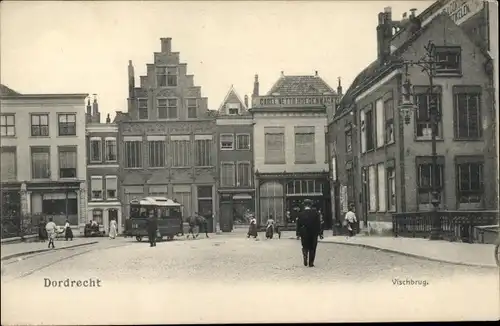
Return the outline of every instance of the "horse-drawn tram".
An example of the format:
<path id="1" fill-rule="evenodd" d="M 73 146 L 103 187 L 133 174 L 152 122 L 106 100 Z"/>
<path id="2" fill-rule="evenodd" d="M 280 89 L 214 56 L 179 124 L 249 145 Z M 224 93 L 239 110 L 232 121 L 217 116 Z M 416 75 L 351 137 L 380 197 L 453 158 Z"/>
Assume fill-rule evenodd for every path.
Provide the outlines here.
<path id="1" fill-rule="evenodd" d="M 162 197 L 148 197 L 138 200 L 132 200 L 130 203 L 130 213 L 125 225 L 125 236 L 135 237 L 137 241 L 142 241 L 143 237 L 148 237 L 148 220 L 154 216 L 157 218 L 158 224 L 157 240 L 161 240 L 165 236 L 167 240 L 171 240 L 177 235 L 183 233 L 182 218 L 182 205 L 168 198 Z"/>

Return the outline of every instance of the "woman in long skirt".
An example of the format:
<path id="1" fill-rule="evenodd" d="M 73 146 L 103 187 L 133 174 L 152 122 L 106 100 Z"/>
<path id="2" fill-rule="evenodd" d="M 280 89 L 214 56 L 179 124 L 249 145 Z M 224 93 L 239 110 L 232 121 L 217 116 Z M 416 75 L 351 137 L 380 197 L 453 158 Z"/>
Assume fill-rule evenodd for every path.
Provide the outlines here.
<path id="1" fill-rule="evenodd" d="M 114 240 L 117 235 L 117 224 L 116 220 L 112 219 L 110 223 L 109 230 L 109 238 Z"/>
<path id="2" fill-rule="evenodd" d="M 250 236 L 254 236 L 252 237 L 257 238 L 257 228 L 256 221 L 255 217 L 252 217 L 250 221 L 249 229 L 248 231 L 247 238 L 250 238 Z"/>
<path id="3" fill-rule="evenodd" d="M 69 238 L 72 242 L 73 238 L 73 233 L 70 226 L 69 221 L 70 220 L 66 220 L 65 227 L 65 240 L 67 241 Z"/>

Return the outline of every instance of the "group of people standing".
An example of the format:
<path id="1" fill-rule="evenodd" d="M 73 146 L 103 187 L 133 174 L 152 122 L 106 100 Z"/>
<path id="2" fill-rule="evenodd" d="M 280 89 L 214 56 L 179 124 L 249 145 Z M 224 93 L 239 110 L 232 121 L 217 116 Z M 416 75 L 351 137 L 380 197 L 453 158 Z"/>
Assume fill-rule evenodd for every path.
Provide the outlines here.
<path id="1" fill-rule="evenodd" d="M 60 232 L 58 227 L 51 216 L 50 218 L 49 216 L 47 224 L 42 218 L 39 222 L 39 239 L 42 243 L 48 240 L 48 248 L 55 248 L 54 241 L 56 239 L 57 235 L 64 232 L 66 241 L 73 240 L 73 233 L 68 220 L 67 219 L 63 230 Z"/>

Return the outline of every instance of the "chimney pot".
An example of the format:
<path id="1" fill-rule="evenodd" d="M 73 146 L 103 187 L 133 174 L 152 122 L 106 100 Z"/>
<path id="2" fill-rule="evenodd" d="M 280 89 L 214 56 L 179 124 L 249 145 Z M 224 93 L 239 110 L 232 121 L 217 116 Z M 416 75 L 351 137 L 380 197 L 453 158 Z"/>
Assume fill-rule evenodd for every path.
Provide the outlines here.
<path id="1" fill-rule="evenodd" d="M 171 52 L 171 42 L 172 38 L 168 37 L 166 38 L 161 38 L 161 52 L 170 54 Z"/>
<path id="2" fill-rule="evenodd" d="M 410 8 L 411 15 L 410 13 L 410 17 L 413 17 L 411 18 L 415 17 L 415 12 L 418 10 L 414 8 L 412 8 L 411 10 Z"/>
<path id="3" fill-rule="evenodd" d="M 316 78 L 318 75 L 318 71 L 316 69 L 315 74 Z"/>
<path id="4" fill-rule="evenodd" d="M 284 77 L 284 71 L 281 71 L 281 76 Z"/>

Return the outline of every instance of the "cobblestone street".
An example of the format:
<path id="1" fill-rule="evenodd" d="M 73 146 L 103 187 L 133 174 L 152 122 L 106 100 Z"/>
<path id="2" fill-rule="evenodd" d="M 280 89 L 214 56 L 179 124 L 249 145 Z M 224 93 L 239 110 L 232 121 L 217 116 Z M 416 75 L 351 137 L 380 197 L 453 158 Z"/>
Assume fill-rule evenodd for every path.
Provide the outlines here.
<path id="1" fill-rule="evenodd" d="M 19 323 L 39 323 L 56 324 L 73 322 L 98 323 L 167 323 L 277 321 L 282 322 L 380 320 L 409 320 L 422 318 L 440 320 L 451 318 L 471 319 L 499 318 L 498 271 L 490 268 L 468 267 L 428 261 L 356 247 L 325 243 L 319 244 L 315 269 L 302 266 L 298 241 L 289 239 L 256 241 L 244 238 L 220 236 L 208 239 L 186 240 L 159 243 L 155 249 L 131 239 L 121 239 L 100 242 L 94 245 L 34 255 L 3 263 L 2 292 L 10 294 L 2 304 L 7 313 L 2 316 L 2 324 L 7 323 L 11 318 Z M 45 280 L 62 281 L 67 279 L 76 280 L 100 279 L 102 287 L 84 288 L 45 288 Z M 428 285 L 395 285 L 396 280 L 424 282 Z M 93 313 L 82 317 L 82 311 L 92 309 Z"/>

